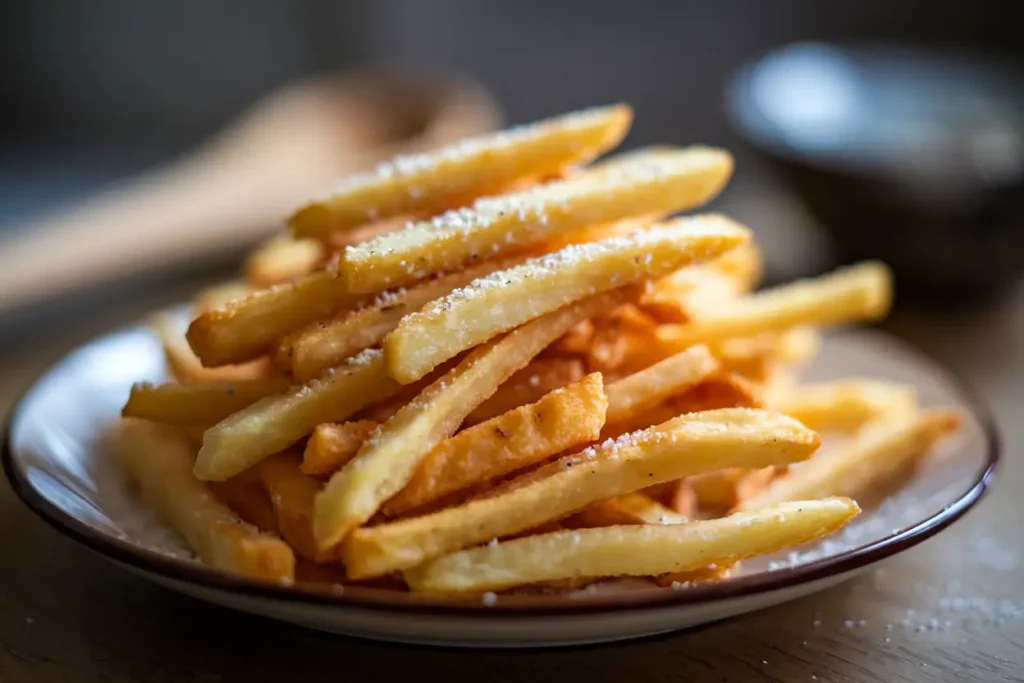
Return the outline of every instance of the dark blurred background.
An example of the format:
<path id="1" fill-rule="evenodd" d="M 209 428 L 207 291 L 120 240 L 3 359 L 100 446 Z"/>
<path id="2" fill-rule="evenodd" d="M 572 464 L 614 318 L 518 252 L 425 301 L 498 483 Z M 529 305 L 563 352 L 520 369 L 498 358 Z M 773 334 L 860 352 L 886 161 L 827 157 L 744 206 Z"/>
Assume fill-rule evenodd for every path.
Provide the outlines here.
<path id="1" fill-rule="evenodd" d="M 622 100 L 634 105 L 638 117 L 626 146 L 656 142 L 720 144 L 736 151 L 738 174 L 720 204 L 759 229 L 773 279 L 817 270 L 836 260 L 826 233 L 815 227 L 821 215 L 808 212 L 800 183 L 795 184 L 728 121 L 723 103 L 727 84 L 740 66 L 784 44 L 809 40 L 853 44 L 898 44 L 960 50 L 1016 65 L 1024 51 L 1014 0 L 964 2 L 877 0 L 838 3 L 815 0 L 717 0 L 713 2 L 645 0 L 517 0 L 513 2 L 466 0 L 179 0 L 159 3 L 127 0 L 3 0 L 0 21 L 0 235 L 38 215 L 190 149 L 267 92 L 307 75 L 381 66 L 421 73 L 459 74 L 479 82 L 496 97 L 508 121 L 519 122 L 591 104 Z"/>

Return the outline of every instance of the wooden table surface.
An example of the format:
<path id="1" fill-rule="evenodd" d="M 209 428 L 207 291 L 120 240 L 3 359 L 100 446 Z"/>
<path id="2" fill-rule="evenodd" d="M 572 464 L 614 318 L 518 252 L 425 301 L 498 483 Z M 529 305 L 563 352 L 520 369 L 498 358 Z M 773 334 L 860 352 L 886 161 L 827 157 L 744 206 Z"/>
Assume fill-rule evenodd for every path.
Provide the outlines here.
<path id="1" fill-rule="evenodd" d="M 621 644 L 542 651 L 470 651 L 390 645 L 318 633 L 208 605 L 157 587 L 114 566 L 64 538 L 31 515 L 3 483 L 0 496 L 0 683 L 87 682 L 339 681 L 357 673 L 381 681 L 443 680 L 451 682 L 539 680 L 624 681 L 979 681 L 1024 681 L 1024 543 L 1021 528 L 1024 511 L 1024 465 L 1018 456 L 1024 445 L 1024 288 L 1015 297 L 981 313 L 936 316 L 897 313 L 889 329 L 934 355 L 974 384 L 991 403 L 1005 437 L 1004 464 L 994 491 L 968 516 L 938 536 L 847 583 L 808 598 L 696 630 Z M 31 379 L 67 349 L 110 326 L 134 318 L 154 297 L 106 309 L 103 319 L 71 321 L 5 342 L 0 347 L 0 403 L 6 412 Z M 169 288 L 158 296 L 170 302 L 184 298 L 184 292 Z"/>

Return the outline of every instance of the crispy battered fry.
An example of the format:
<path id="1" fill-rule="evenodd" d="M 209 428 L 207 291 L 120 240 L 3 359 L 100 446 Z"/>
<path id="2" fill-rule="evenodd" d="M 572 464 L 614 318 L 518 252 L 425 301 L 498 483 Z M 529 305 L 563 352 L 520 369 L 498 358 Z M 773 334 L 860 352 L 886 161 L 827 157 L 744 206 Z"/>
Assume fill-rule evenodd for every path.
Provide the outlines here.
<path id="1" fill-rule="evenodd" d="M 123 420 L 114 431 L 110 443 L 112 452 L 141 490 L 143 497 L 158 510 L 165 520 L 181 534 L 203 562 L 213 567 L 252 578 L 270 581 L 289 581 L 293 578 L 295 559 L 292 549 L 278 538 L 263 533 L 243 521 L 191 474 L 193 451 L 188 441 L 172 429 L 137 420 Z"/>
<path id="2" fill-rule="evenodd" d="M 122 410 L 122 416 L 139 418 L 166 424 L 208 427 L 262 398 L 285 391 L 289 385 L 288 379 L 283 377 L 269 377 L 260 379 L 192 385 L 170 383 L 159 385 L 140 383 L 133 385 L 129 398 Z"/>
<path id="3" fill-rule="evenodd" d="M 508 483 L 492 495 L 428 515 L 353 531 L 342 545 L 341 556 L 353 578 L 375 576 L 411 567 L 431 558 L 495 538 L 505 537 L 573 513 L 598 500 L 629 493 L 656 483 L 727 466 L 760 467 L 793 462 L 808 457 L 819 446 L 818 436 L 787 416 L 759 411 L 732 410 L 706 414 L 702 418 L 683 420 L 638 432 L 567 457 Z"/>
<path id="4" fill-rule="evenodd" d="M 377 427 L 379 423 L 373 420 L 363 419 L 340 423 L 328 423 L 317 425 L 306 445 L 300 469 L 307 475 L 323 475 L 332 473 L 351 460 Z"/>
<path id="5" fill-rule="evenodd" d="M 671 525 L 633 525 L 554 532 L 466 550 L 442 557 L 405 572 L 405 577 L 413 591 L 428 592 L 461 593 L 503 589 L 518 585 L 577 577 L 646 576 L 700 569 L 710 564 L 729 563 L 804 543 L 837 530 L 860 512 L 855 502 L 843 498 L 785 503 L 755 511 L 738 513 L 719 519 Z"/>
<path id="6" fill-rule="evenodd" d="M 676 269 L 689 262 L 718 255 L 749 239 L 749 231 L 722 217 L 703 216 L 679 219 L 629 237 L 568 247 L 560 251 L 481 278 L 405 317 L 383 342 L 392 376 L 404 383 L 418 379 L 444 360 L 527 321 L 587 296 Z"/>
<path id="7" fill-rule="evenodd" d="M 474 351 L 453 370 L 427 388 L 410 404 L 398 411 L 343 469 L 333 475 L 326 488 L 317 498 L 314 531 L 320 547 L 327 548 L 339 542 L 355 527 L 365 522 L 391 497 L 408 483 L 422 459 L 439 443 L 452 435 L 466 416 L 496 390 L 500 384 L 576 323 L 636 293 L 625 289 L 596 296 L 541 317 Z"/>
<path id="8" fill-rule="evenodd" d="M 572 359 L 550 358 L 537 358 L 521 370 L 512 375 L 496 392 L 473 411 L 464 421 L 463 426 L 472 426 L 503 414 L 514 409 L 537 401 L 550 392 L 578 381 L 584 377 L 585 371 L 582 362 Z"/>
<path id="9" fill-rule="evenodd" d="M 325 197 L 302 208 L 288 220 L 296 236 L 324 239 L 334 232 L 347 230 L 370 220 L 408 213 L 431 214 L 460 204 L 467 197 L 478 196 L 523 178 L 556 175 L 565 167 L 586 162 L 618 144 L 627 132 L 632 120 L 632 109 L 621 104 L 572 113 L 479 138 L 462 141 L 429 154 L 397 158 L 378 167 L 374 172 L 354 175 Z"/>
<path id="10" fill-rule="evenodd" d="M 245 264 L 246 281 L 256 288 L 263 288 L 278 284 L 309 274 L 323 263 L 328 253 L 320 241 L 309 239 L 295 239 L 282 235 L 271 239 L 250 255 Z"/>
<path id="11" fill-rule="evenodd" d="M 492 258 L 542 243 L 550 237 L 597 223 L 614 221 L 636 216 L 666 213 L 702 205 L 721 189 L 731 172 L 733 159 L 723 150 L 694 147 L 655 158 L 638 157 L 589 172 L 513 194 L 479 200 L 470 208 L 457 210 L 347 249 L 340 265 L 350 292 L 373 292 L 421 279 L 435 272 L 449 271 L 478 258 Z"/>
<path id="12" fill-rule="evenodd" d="M 597 439 L 603 424 L 607 402 L 600 374 L 592 374 L 574 384 L 551 392 L 533 404 L 522 406 L 465 430 L 440 444 L 425 457 L 406 486 L 383 506 L 385 514 L 394 517 L 464 488 L 490 481 L 533 464 L 576 445 Z"/>

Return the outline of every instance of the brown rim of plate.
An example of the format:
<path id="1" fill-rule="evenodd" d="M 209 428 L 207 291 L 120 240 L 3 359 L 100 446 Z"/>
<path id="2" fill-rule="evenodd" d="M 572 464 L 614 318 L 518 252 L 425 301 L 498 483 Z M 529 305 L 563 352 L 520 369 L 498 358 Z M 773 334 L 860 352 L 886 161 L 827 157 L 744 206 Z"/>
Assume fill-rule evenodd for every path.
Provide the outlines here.
<path id="1" fill-rule="evenodd" d="M 14 462 L 11 443 L 11 424 L 26 394 L 36 385 L 38 378 L 19 398 L 4 424 L 4 438 L 0 456 L 5 474 L 18 498 L 49 525 L 88 548 L 130 568 L 156 575 L 162 579 L 264 599 L 326 607 L 333 606 L 441 616 L 490 615 L 573 615 L 597 612 L 671 607 L 751 596 L 845 574 L 913 547 L 952 524 L 976 504 L 990 488 L 1002 456 L 1002 442 L 990 409 L 969 385 L 922 352 L 887 335 L 877 335 L 873 340 L 926 359 L 963 401 L 981 427 L 986 444 L 986 462 L 966 488 L 953 502 L 929 517 L 871 543 L 804 564 L 691 586 L 679 591 L 669 587 L 655 587 L 603 594 L 560 594 L 500 596 L 496 603 L 486 606 L 478 595 L 459 597 L 419 594 L 359 586 L 323 587 L 303 584 L 285 585 L 260 582 L 210 568 L 192 560 L 177 558 L 148 550 L 102 532 L 64 512 L 40 494 Z"/>

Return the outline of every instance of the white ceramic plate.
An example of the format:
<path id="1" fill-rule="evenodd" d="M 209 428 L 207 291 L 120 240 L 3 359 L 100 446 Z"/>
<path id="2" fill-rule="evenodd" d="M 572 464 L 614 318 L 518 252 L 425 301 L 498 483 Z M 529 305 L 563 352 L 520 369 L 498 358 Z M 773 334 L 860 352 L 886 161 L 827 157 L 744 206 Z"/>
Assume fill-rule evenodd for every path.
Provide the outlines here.
<path id="1" fill-rule="evenodd" d="M 902 492 L 874 510 L 868 510 L 840 534 L 795 552 L 747 561 L 727 580 L 677 589 L 656 587 L 644 581 L 610 582 L 569 594 L 500 596 L 497 602 L 420 596 L 382 589 L 269 585 L 228 575 L 198 564 L 177 536 L 134 498 L 119 472 L 95 445 L 106 424 L 115 419 L 133 381 L 163 379 L 163 358 L 157 340 L 141 326 L 108 335 L 78 349 L 40 378 L 22 399 L 11 418 L 3 455 L 4 469 L 20 499 L 55 528 L 115 562 L 162 585 L 215 603 L 319 629 L 388 640 L 468 646 L 536 646 L 608 641 L 677 630 L 778 604 L 839 583 L 871 564 L 910 547 L 943 529 L 978 501 L 988 486 L 999 457 L 996 431 L 984 406 L 942 369 L 909 348 L 878 332 L 853 331 L 826 338 L 820 357 L 806 375 L 812 381 L 856 374 L 883 377 L 916 385 L 924 405 L 960 405 L 967 414 L 963 432 L 928 460 Z"/>

